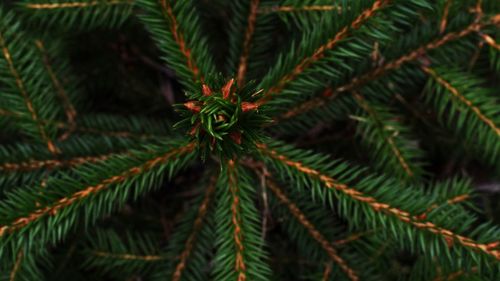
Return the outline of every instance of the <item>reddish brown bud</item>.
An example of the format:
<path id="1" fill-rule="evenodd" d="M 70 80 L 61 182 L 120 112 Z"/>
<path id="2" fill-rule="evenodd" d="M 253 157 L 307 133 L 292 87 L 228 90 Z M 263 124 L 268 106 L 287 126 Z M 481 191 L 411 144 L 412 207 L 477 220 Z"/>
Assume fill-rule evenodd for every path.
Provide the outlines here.
<path id="1" fill-rule="evenodd" d="M 209 96 L 213 93 L 212 92 L 208 85 L 204 84 L 202 86 L 202 91 L 204 96 Z"/>
<path id="2" fill-rule="evenodd" d="M 241 105 L 242 111 L 245 112 L 253 110 L 256 110 L 258 108 L 258 104 L 249 102 L 242 102 Z"/>
<path id="3" fill-rule="evenodd" d="M 191 111 L 195 113 L 199 113 L 201 109 L 201 108 L 198 104 L 197 102 L 193 101 L 189 101 L 185 103 L 184 102 L 184 106 Z"/>
<path id="4" fill-rule="evenodd" d="M 231 89 L 234 82 L 234 79 L 231 79 L 223 86 L 221 92 L 222 90 L 223 98 L 225 99 L 229 98 L 229 97 L 231 93 Z"/>

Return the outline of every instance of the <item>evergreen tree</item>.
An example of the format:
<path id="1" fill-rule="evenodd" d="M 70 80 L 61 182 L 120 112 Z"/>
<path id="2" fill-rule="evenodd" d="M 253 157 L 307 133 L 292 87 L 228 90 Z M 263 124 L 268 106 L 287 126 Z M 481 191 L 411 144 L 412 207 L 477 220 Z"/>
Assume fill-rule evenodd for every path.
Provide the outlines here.
<path id="1" fill-rule="evenodd" d="M 0 280 L 236 280 L 500 280 L 500 239 L 498 194 L 481 187 L 481 183 L 500 180 L 500 42 L 500 1 L 496 0 L 113 0 L 13 0 L 0 5 Z"/>

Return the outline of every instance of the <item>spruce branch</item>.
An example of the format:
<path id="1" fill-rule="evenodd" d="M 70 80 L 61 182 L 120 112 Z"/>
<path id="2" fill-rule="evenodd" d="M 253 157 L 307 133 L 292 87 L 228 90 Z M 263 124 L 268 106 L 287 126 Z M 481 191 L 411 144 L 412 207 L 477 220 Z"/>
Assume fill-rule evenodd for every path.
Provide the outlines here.
<path id="1" fill-rule="evenodd" d="M 12 208 L 19 208 L 15 202 L 4 201 L 1 212 L 5 214 L 10 214 L 2 220 L 2 225 L 0 228 L 0 238 L 4 238 L 3 244 L 9 241 L 8 237 L 16 233 L 21 233 L 28 227 L 36 227 L 40 230 L 40 223 L 50 223 L 51 217 L 55 220 L 59 220 L 69 215 L 70 210 L 77 211 L 79 206 L 87 199 L 107 192 L 110 194 L 114 193 L 111 187 L 114 186 L 124 188 L 122 197 L 132 191 L 126 191 L 130 188 L 131 180 L 135 178 L 137 180 L 143 174 L 151 174 L 151 172 L 170 164 L 169 172 L 170 176 L 175 170 L 181 167 L 173 167 L 174 164 L 181 164 L 193 156 L 193 151 L 197 148 L 193 142 L 179 147 L 172 148 L 162 155 L 151 157 L 143 162 L 139 165 L 131 167 L 119 173 L 110 175 L 96 183 L 91 183 L 88 185 L 84 182 L 73 182 L 72 185 L 76 185 L 76 191 L 58 199 L 54 199 L 45 206 L 38 207 L 32 204 L 30 210 L 26 209 L 21 213 L 16 214 L 11 212 Z M 44 239 L 57 240 L 63 238 L 59 236 L 64 233 L 63 232 L 50 229 L 45 229 Z M 118 157 L 106 162 L 120 161 Z M 55 181 L 49 181 L 48 185 L 56 183 Z M 40 198 L 41 201 L 47 201 L 47 199 Z M 48 196 L 49 191 L 42 196 Z M 115 205 L 118 202 L 108 202 Z M 151 179 L 143 179 L 141 180 L 151 181 Z M 87 205 L 92 203 L 87 201 Z M 71 181 L 68 177 L 67 182 Z M 48 236 L 50 232 L 52 235 Z"/>
<path id="2" fill-rule="evenodd" d="M 27 16 L 29 21 L 35 24 L 40 24 L 63 30 L 75 28 L 86 30 L 101 27 L 113 28 L 120 26 L 130 17 L 136 0 L 92 0 L 88 1 L 76 0 L 23 0 L 16 3 L 21 11 Z"/>
<path id="3" fill-rule="evenodd" d="M 499 240 L 488 243 L 482 243 L 465 236 L 456 233 L 448 229 L 442 228 L 430 221 L 421 219 L 417 215 L 413 215 L 407 211 L 394 207 L 387 203 L 379 201 L 375 198 L 365 194 L 358 190 L 343 183 L 337 181 L 326 174 L 318 170 L 304 164 L 300 161 L 294 160 L 288 156 L 273 149 L 264 144 L 259 144 L 258 148 L 263 155 L 273 160 L 274 165 L 281 170 L 285 169 L 291 173 L 298 173 L 312 177 L 328 189 L 336 190 L 345 196 L 361 204 L 366 204 L 369 208 L 371 214 L 379 213 L 396 218 L 401 223 L 410 225 L 416 229 L 429 232 L 443 239 L 448 245 L 453 246 L 455 242 L 460 245 L 470 250 L 478 252 L 497 260 L 500 261 L 500 250 L 497 249 L 500 244 Z"/>
<path id="4" fill-rule="evenodd" d="M 17 162 L 19 163 L 10 162 L 0 163 L 0 171 L 7 172 L 25 171 L 42 170 L 51 170 L 61 168 L 69 168 L 88 163 L 93 163 L 103 161 L 116 154 L 106 154 L 104 155 L 94 156 L 74 157 L 74 158 L 59 160 L 61 159 L 49 159 L 39 160 L 31 159 L 25 162 Z"/>
<path id="5" fill-rule="evenodd" d="M 164 122 L 160 122 L 141 116 L 130 116 L 124 117 L 116 115 L 83 115 L 77 120 L 76 125 L 67 122 L 43 119 L 40 120 L 43 125 L 60 129 L 65 131 L 64 136 L 68 134 L 68 132 L 108 137 L 128 138 L 137 139 L 149 139 L 166 137 L 171 130 L 166 128 L 169 124 Z M 30 120 L 20 112 L 0 109 L 0 116 L 11 118 L 17 121 L 21 121 Z M 59 140 L 64 141 L 66 138 L 59 137 Z"/>
<path id="6" fill-rule="evenodd" d="M 357 274 L 339 254 L 333 246 L 315 227 L 308 219 L 304 214 L 286 195 L 278 185 L 268 178 L 267 181 L 267 186 L 281 202 L 282 204 L 286 205 L 293 216 L 299 221 L 301 225 L 307 229 L 309 233 L 321 246 L 326 252 L 332 261 L 336 263 L 352 281 L 360 280 Z"/>
<path id="7" fill-rule="evenodd" d="M 203 81 L 206 76 L 215 72 L 215 67 L 211 57 L 208 52 L 209 50 L 207 41 L 202 33 L 200 21 L 194 1 L 183 1 L 183 2 L 167 0 L 138 0 L 137 5 L 144 10 L 144 14 L 140 15 L 140 18 L 148 29 L 155 40 L 160 49 L 164 54 L 164 58 L 168 64 L 176 73 L 185 87 L 189 90 L 195 90 L 197 81 Z"/>
<path id="8" fill-rule="evenodd" d="M 107 227 L 103 229 L 98 227 L 92 233 L 85 242 L 81 243 L 82 252 L 84 259 L 83 267 L 90 270 L 108 272 L 112 272 L 119 269 L 132 275 L 138 272 L 146 272 L 164 267 L 164 264 L 174 261 L 161 250 L 160 241 L 159 237 L 148 232 L 141 232 L 128 229 L 122 230 Z M 107 265 L 107 268 L 103 268 L 102 265 Z"/>
<path id="9" fill-rule="evenodd" d="M 481 110 L 481 109 L 473 104 L 473 102 L 468 99 L 447 81 L 440 76 L 432 69 L 426 66 L 422 66 L 422 70 L 436 80 L 436 82 L 448 90 L 451 95 L 452 95 L 463 104 L 469 108 L 477 117 L 489 127 L 490 127 L 497 136 L 500 137 L 500 129 L 491 118 L 487 117 Z"/>
<path id="10" fill-rule="evenodd" d="M 352 93 L 357 103 L 367 114 L 368 118 L 360 122 L 358 128 L 362 137 L 362 141 L 367 143 L 372 148 L 370 152 L 379 164 L 377 166 L 383 167 L 386 172 L 405 178 L 411 178 L 418 177 L 420 173 L 418 165 L 418 157 L 423 153 L 416 148 L 413 148 L 408 145 L 409 141 L 405 136 L 408 132 L 396 119 L 398 116 L 392 114 L 381 105 L 376 107 L 368 102 L 360 93 L 353 91 Z M 402 169 L 402 173 L 395 172 Z M 394 157 L 386 157 L 391 154 Z M 376 139 L 381 138 L 382 142 Z M 394 162 L 400 165 L 393 165 Z"/>
<path id="11" fill-rule="evenodd" d="M 259 177 L 262 177 L 264 182 L 263 187 L 271 191 L 270 202 L 273 217 L 278 221 L 280 226 L 286 231 L 288 238 L 295 242 L 299 250 L 300 255 L 308 258 L 316 266 L 323 263 L 332 265 L 327 261 L 330 261 L 336 264 L 333 276 L 338 277 L 344 277 L 349 280 L 371 280 L 373 275 L 366 271 L 360 271 L 359 268 L 349 266 L 364 258 L 358 252 L 350 251 L 353 247 L 343 247 L 343 251 L 341 254 L 336 248 L 359 240 L 374 231 L 369 231 L 360 233 L 356 233 L 347 237 L 329 242 L 335 237 L 339 237 L 342 230 L 336 219 L 329 213 L 325 213 L 323 204 L 317 202 L 309 196 L 306 196 L 293 190 L 286 191 L 274 181 L 275 176 L 269 173 L 264 163 L 250 159 L 245 159 L 244 165 L 254 170 Z"/>
<path id="12" fill-rule="evenodd" d="M 256 196 L 256 190 L 250 186 L 250 179 L 247 173 L 242 168 L 237 160 L 230 159 L 223 163 L 222 169 L 216 189 L 216 211 L 215 216 L 217 240 L 215 244 L 216 248 L 215 264 L 213 271 L 213 275 L 216 280 L 270 280 L 270 275 L 271 271 L 266 262 L 268 256 L 264 242 L 262 238 L 258 220 L 258 212 L 253 203 Z"/>
<path id="13" fill-rule="evenodd" d="M 50 262 L 40 261 L 36 261 L 41 257 L 47 254 L 47 252 L 43 250 L 39 251 L 43 254 L 34 254 L 34 253 L 25 251 L 25 248 L 21 247 L 21 248 L 13 250 L 12 254 L 7 258 L 2 258 L 2 262 L 0 265 L 0 278 L 3 280 L 13 281 L 30 280 L 35 280 L 42 275 L 42 266 L 50 267 Z"/>
<path id="14" fill-rule="evenodd" d="M 92 7 L 100 5 L 112 5 L 129 4 L 133 2 L 133 0 L 114 0 L 96 1 L 98 0 L 92 1 L 65 1 L 64 0 L 59 3 L 23 3 L 26 8 L 33 9 L 56 9 L 79 8 L 83 8 Z"/>
<path id="15" fill-rule="evenodd" d="M 255 30 L 255 27 L 260 0 L 252 0 L 250 4 L 250 10 L 247 21 L 247 26 L 245 32 L 242 50 L 239 62 L 237 77 L 237 81 L 238 85 L 243 85 L 245 77 L 247 70 L 248 60 L 250 52 L 250 46 L 253 34 Z"/>
<path id="16" fill-rule="evenodd" d="M 440 69 L 435 70 L 427 66 L 422 66 L 421 69 L 431 78 L 426 93 L 426 100 L 437 106 L 441 107 L 438 111 L 438 116 L 446 120 L 447 127 L 451 127 L 456 132 L 466 131 L 465 140 L 466 144 L 477 150 L 486 161 L 494 165 L 498 165 L 498 157 L 500 149 L 500 121 L 498 118 L 499 111 L 494 107 L 489 106 L 498 102 L 497 98 L 489 90 L 482 87 L 482 80 L 457 70 L 449 69 L 446 72 Z M 449 111 L 445 116 L 444 107 L 450 107 Z M 452 120 L 456 117 L 456 121 Z"/>
<path id="17" fill-rule="evenodd" d="M 281 5 L 279 6 L 275 6 L 263 7 L 258 10 L 258 13 L 266 14 L 271 13 L 293 13 L 304 12 L 325 11 L 337 11 L 340 13 L 342 10 L 341 6 L 335 5 L 315 5 L 293 6 Z"/>
<path id="18" fill-rule="evenodd" d="M 117 254 L 108 252 L 100 251 L 93 251 L 92 253 L 96 256 L 108 259 L 129 260 L 134 260 L 150 262 L 155 262 L 165 260 L 168 258 L 157 255 L 146 255 L 124 254 Z"/>
<path id="19" fill-rule="evenodd" d="M 266 103 L 275 95 L 282 91 L 284 87 L 307 69 L 312 64 L 321 59 L 325 56 L 325 52 L 333 48 L 341 41 L 350 35 L 352 30 L 359 29 L 364 22 L 375 15 L 377 11 L 388 5 L 390 1 L 386 0 L 376 0 L 371 7 L 361 12 L 350 24 L 345 26 L 341 29 L 330 39 L 324 44 L 315 49 L 313 53 L 308 57 L 303 58 L 297 65 L 295 65 L 291 71 L 279 76 L 276 82 L 272 83 L 272 84 L 265 80 L 261 85 L 265 90 L 264 95 L 257 103 L 260 107 Z M 269 73 L 267 77 L 274 77 L 273 73 Z"/>
<path id="20" fill-rule="evenodd" d="M 205 191 L 203 195 L 203 199 L 197 211 L 196 217 L 193 223 L 191 232 L 188 237 L 184 245 L 184 249 L 182 251 L 180 255 L 172 277 L 172 281 L 180 281 L 187 264 L 188 260 L 192 254 L 196 242 L 199 238 L 199 232 L 206 222 L 206 217 L 213 200 L 213 195 L 215 191 L 217 176 L 211 176 L 210 182 Z"/>
<path id="21" fill-rule="evenodd" d="M 473 22 L 462 30 L 461 31 L 445 33 L 443 36 L 405 54 L 398 58 L 372 69 L 367 72 L 355 77 L 351 78 L 350 81 L 334 89 L 327 88 L 322 94 L 307 101 L 299 105 L 293 107 L 275 119 L 275 122 L 282 121 L 303 114 L 320 107 L 326 106 L 329 102 L 337 97 L 339 93 L 351 91 L 358 88 L 375 79 L 384 75 L 388 72 L 399 68 L 403 65 L 416 60 L 420 58 L 428 52 L 438 48 L 453 41 L 458 40 L 475 32 L 478 32 L 481 28 L 489 25 L 494 22 L 491 20 L 484 23 Z"/>
<path id="22" fill-rule="evenodd" d="M 46 143 L 49 150 L 54 154 L 60 153 L 50 137 L 40 119 L 39 114 L 35 108 L 26 88 L 25 83 L 14 63 L 13 58 L 6 41 L 2 30 L 0 30 L 0 48 L 2 49 L 3 57 L 4 58 L 11 76 L 12 76 L 18 89 L 19 93 L 22 97 L 25 106 L 30 116 L 32 121 L 36 127 L 38 131 L 39 136 L 41 137 L 42 141 Z"/>
<path id="23" fill-rule="evenodd" d="M 342 19 L 342 14 L 358 8 L 358 5 L 363 5 L 363 2 L 359 1 L 353 5 L 346 3 L 332 3 L 332 1 L 317 0 L 309 1 L 284 0 L 279 3 L 270 2 L 264 3 L 259 9 L 258 14 L 264 16 L 276 16 L 284 23 L 288 29 L 297 29 L 302 32 L 308 32 L 308 30 L 314 31 L 314 26 L 328 18 L 335 18 Z"/>
<path id="24" fill-rule="evenodd" d="M 75 108 L 69 98 L 67 93 L 62 84 L 60 80 L 57 76 L 52 66 L 50 58 L 44 44 L 42 40 L 36 40 L 35 44 L 39 50 L 43 58 L 43 62 L 45 66 L 46 70 L 49 75 L 53 85 L 60 100 L 64 109 L 70 129 L 65 137 L 62 137 L 62 139 L 66 138 L 76 126 L 75 120 L 77 115 Z"/>
<path id="25" fill-rule="evenodd" d="M 245 261 L 243 255 L 244 247 L 242 242 L 243 238 L 243 234 L 241 230 L 241 218 L 240 211 L 241 213 L 240 201 L 238 193 L 238 186 L 234 160 L 229 160 L 227 166 L 228 179 L 228 183 L 232 198 L 231 211 L 231 220 L 234 228 L 233 233 L 233 237 L 236 248 L 235 259 L 235 270 L 237 274 L 237 280 L 247 280 Z"/>
<path id="26" fill-rule="evenodd" d="M 184 34 L 180 33 L 177 20 L 174 14 L 170 3 L 166 0 L 160 0 L 161 8 L 162 6 L 162 11 L 167 19 L 170 25 L 170 30 L 175 41 L 179 47 L 180 51 L 184 56 L 187 63 L 187 67 L 193 74 L 193 80 L 197 82 L 198 78 L 199 70 L 192 58 L 190 49 L 188 49 L 184 40 Z M 203 76 L 201 76 L 199 80 L 203 80 Z"/>
<path id="27" fill-rule="evenodd" d="M 276 23 L 278 20 L 273 16 L 258 14 L 258 8 L 266 4 L 270 0 L 248 1 L 239 1 L 231 1 L 230 7 L 231 9 L 231 15 L 228 24 L 227 32 L 228 38 L 228 53 L 226 59 L 226 75 L 235 76 L 239 86 L 244 86 L 243 81 L 249 81 L 255 79 L 260 79 L 262 73 L 268 66 L 264 61 L 275 55 L 271 52 L 275 47 L 274 34 L 276 31 Z"/>

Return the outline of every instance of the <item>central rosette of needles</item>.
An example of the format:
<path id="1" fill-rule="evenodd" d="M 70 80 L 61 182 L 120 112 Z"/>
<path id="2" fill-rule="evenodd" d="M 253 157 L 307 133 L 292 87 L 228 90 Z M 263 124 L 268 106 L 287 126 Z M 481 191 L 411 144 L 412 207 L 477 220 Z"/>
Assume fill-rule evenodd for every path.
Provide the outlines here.
<path id="1" fill-rule="evenodd" d="M 221 78 L 216 78 L 209 82 L 200 83 L 198 91 L 187 94 L 189 100 L 183 104 L 179 106 L 179 111 L 184 118 L 177 126 L 186 128 L 188 134 L 199 142 L 200 146 L 205 152 L 212 151 L 228 157 L 242 150 L 252 148 L 259 137 L 262 126 L 269 119 L 259 113 L 257 101 L 261 93 L 253 88 L 251 83 L 241 88 L 238 87 L 233 79 L 225 81 Z"/>

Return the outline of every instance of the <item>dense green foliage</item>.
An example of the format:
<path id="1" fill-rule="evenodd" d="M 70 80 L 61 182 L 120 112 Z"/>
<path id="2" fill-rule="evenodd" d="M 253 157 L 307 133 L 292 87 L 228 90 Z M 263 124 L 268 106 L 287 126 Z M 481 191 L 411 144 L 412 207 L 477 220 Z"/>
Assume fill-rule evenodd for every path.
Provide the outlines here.
<path id="1" fill-rule="evenodd" d="M 0 3 L 0 280 L 185 280 L 189 281 L 318 280 L 500 280 L 499 182 L 500 178 L 500 2 L 496 0 L 151 0 L 13 0 Z"/>

